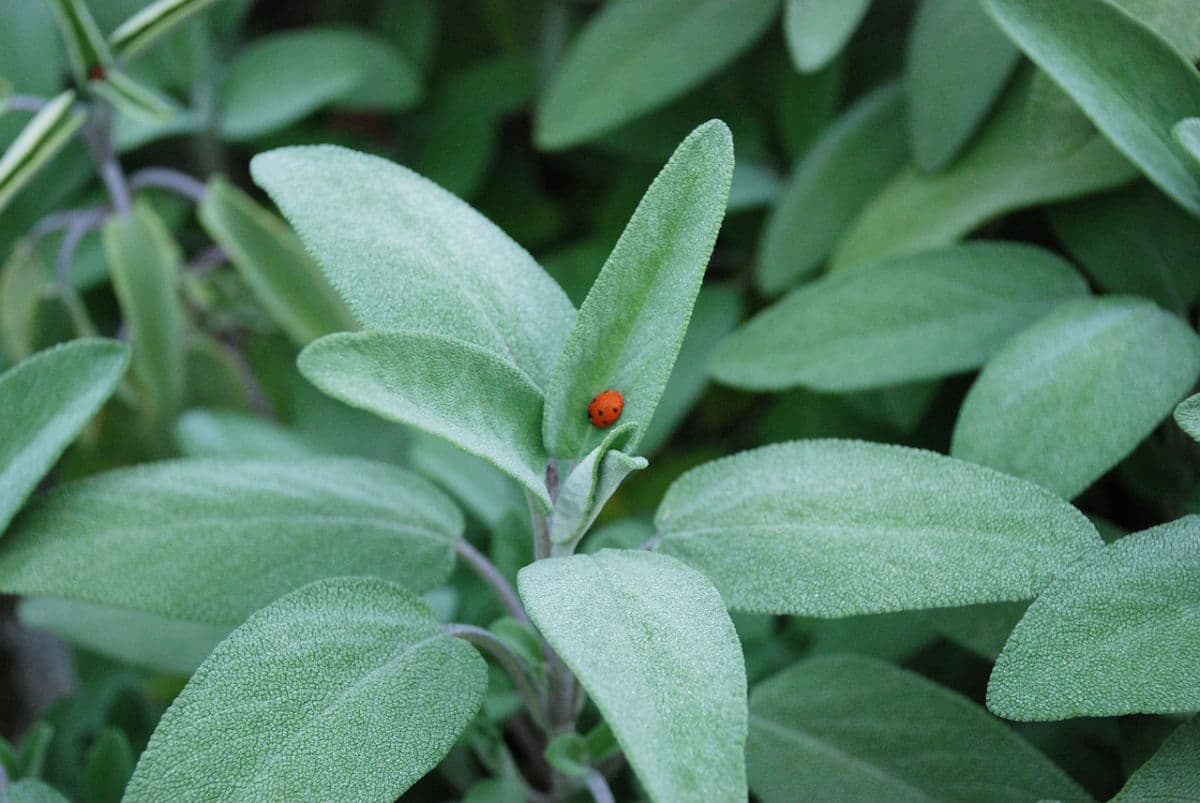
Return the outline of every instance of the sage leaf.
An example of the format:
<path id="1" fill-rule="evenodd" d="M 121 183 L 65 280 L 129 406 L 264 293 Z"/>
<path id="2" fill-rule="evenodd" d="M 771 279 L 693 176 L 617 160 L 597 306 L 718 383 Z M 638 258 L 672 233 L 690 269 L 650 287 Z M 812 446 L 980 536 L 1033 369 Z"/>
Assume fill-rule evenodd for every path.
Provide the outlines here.
<path id="1" fill-rule="evenodd" d="M 142 8 L 118 26 L 109 36 L 108 41 L 118 57 L 125 61 L 132 59 L 218 0 L 157 0 Z"/>
<path id="2" fill-rule="evenodd" d="M 119 112 L 136 122 L 151 125 L 169 125 L 179 111 L 175 103 L 167 96 L 150 87 L 121 70 L 109 68 L 102 79 L 93 80 L 88 83 L 90 91 L 106 100 Z"/>
<path id="3" fill-rule="evenodd" d="M 112 54 L 87 5 L 83 0 L 49 0 L 62 38 L 65 43 L 70 64 L 77 83 L 86 84 L 96 66 L 107 67 L 113 62 Z"/>
<path id="4" fill-rule="evenodd" d="M 518 577 L 518 588 L 531 619 L 595 701 L 650 799 L 659 803 L 721 803 L 746 800 L 744 750 L 747 723 L 745 670 L 737 635 L 718 594 L 703 576 L 670 557 L 644 552 L 606 549 L 594 554 L 540 560 L 523 568 Z"/>
<path id="5" fill-rule="evenodd" d="M 1193 440 L 1200 442 L 1200 394 L 1195 394 L 1182 401 L 1175 409 L 1173 415 L 1176 422 Z"/>
<path id="6" fill-rule="evenodd" d="M 783 23 L 785 39 L 792 61 L 801 73 L 811 73 L 822 69 L 840 53 L 870 7 L 871 0 L 787 0 L 784 10 Z"/>
<path id="7" fill-rule="evenodd" d="M 569 555 L 621 483 L 632 471 L 643 469 L 649 464 L 644 458 L 630 456 L 620 449 L 635 435 L 636 424 L 626 423 L 610 429 L 606 437 L 592 452 L 576 463 L 560 486 L 550 518 L 550 538 L 555 550 Z"/>
<path id="8" fill-rule="evenodd" d="M 504 524 L 507 515 L 519 514 L 524 535 L 528 533 L 528 504 L 524 494 L 516 483 L 496 469 L 494 465 L 455 446 L 445 439 L 414 431 L 407 458 L 408 465 L 443 488 L 469 513 L 474 516 L 493 532 Z"/>
<path id="9" fill-rule="evenodd" d="M 260 457 L 279 458 L 312 456 L 323 451 L 310 445 L 301 434 L 270 420 L 254 415 L 228 410 L 191 409 L 181 415 L 175 423 L 174 440 L 181 454 L 187 457 Z"/>
<path id="10" fill-rule="evenodd" d="M 1017 720 L 1055 720 L 1084 716 L 1113 716 L 1132 713 L 1181 713 L 1200 708 L 1200 516 L 1189 516 L 1120 539 L 1082 558 L 1039 595 L 1014 630 L 995 665 L 988 687 L 988 707 L 1000 716 Z"/>
<path id="11" fill-rule="evenodd" d="M 129 362 L 129 348 L 115 341 L 83 338 L 32 356 L 0 375 L 0 479 L 0 534 L 4 531 L 14 515 L 68 446 L 114 391 Z"/>
<path id="12" fill-rule="evenodd" d="M 666 492 L 655 517 L 662 550 L 703 571 L 719 589 L 730 608 L 751 612 L 834 617 L 1032 598 L 1078 557 L 1102 544 L 1092 524 L 1068 503 L 1034 484 L 953 458 L 905 447 L 839 440 L 810 440 L 766 446 L 709 462 L 682 475 Z"/>
<path id="13" fill-rule="evenodd" d="M 1200 340 L 1187 324 L 1145 300 L 1116 296 L 1068 302 L 1012 339 L 987 364 L 961 405 L 952 440 L 952 455 L 1040 483 L 1065 498 L 1073 498 L 1129 454 L 1164 419 L 1200 377 Z"/>
<path id="14" fill-rule="evenodd" d="M 1176 124 L 1172 130 L 1175 139 L 1192 160 L 1193 164 L 1200 165 L 1200 118 L 1193 117 L 1182 120 Z"/>
<path id="15" fill-rule="evenodd" d="M 0 158 L 0 213 L 4 210 L 21 189 L 29 183 L 43 166 L 65 146 L 86 121 L 87 113 L 75 107 L 76 94 L 68 89 L 54 97 L 30 120 Z"/>
<path id="16" fill-rule="evenodd" d="M 82 797 L 92 803 L 120 803 L 124 789 L 134 769 L 135 754 L 127 736 L 119 727 L 109 726 L 99 733 L 85 756 L 82 775 L 79 786 Z"/>
<path id="17" fill-rule="evenodd" d="M 591 425 L 586 412 L 589 401 L 602 390 L 617 389 L 625 399 L 621 421 L 638 425 L 625 447 L 628 452 L 635 449 L 656 408 L 678 354 L 724 214 L 734 161 L 731 131 L 718 120 L 701 125 L 683 141 L 646 192 L 588 294 L 564 346 L 547 391 L 543 435 L 547 450 L 556 457 L 581 458 L 603 441 L 604 433 Z"/>
<path id="18" fill-rule="evenodd" d="M 236 624 L 265 603 L 310 581 L 328 576 L 361 574 L 393 579 L 421 594 L 444 582 L 453 568 L 453 543 L 463 532 L 462 514 L 449 499 L 424 479 L 394 467 L 362 460 L 328 457 L 292 458 L 269 460 L 185 460 L 156 463 L 121 469 L 58 487 L 29 506 L 0 544 L 0 587 L 9 593 L 56 596 L 209 624 Z"/>
<path id="19" fill-rule="evenodd" d="M 558 150 L 588 141 L 672 100 L 709 77 L 754 43 L 777 17 L 778 0 L 744 0 L 733 6 L 723 0 L 642 0 L 603 7 L 570 44 L 538 106 L 535 119 L 535 140 L 540 148 Z"/>
<path id="20" fill-rule="evenodd" d="M 391 803 L 442 759 L 478 710 L 487 684 L 486 664 L 470 645 L 446 635 L 427 606 L 400 588 L 375 578 L 336 578 L 307 585 L 255 613 L 214 650 L 164 715 L 140 760 L 124 796 L 126 802 L 161 801 L 353 800 L 368 803 Z"/>
<path id="21" fill-rule="evenodd" d="M 447 440 L 469 453 L 483 458 L 522 485 L 548 510 L 551 504 L 545 484 L 547 457 L 541 443 L 542 393 L 518 367 L 477 346 L 440 335 L 415 332 L 370 331 L 329 335 L 306 347 L 297 363 L 303 375 L 323 392 L 354 407 L 362 408 L 389 420 L 404 423 Z"/>
<path id="22" fill-rule="evenodd" d="M 979 367 L 1010 338 L 1067 299 L 1087 294 L 1086 284 L 1070 265 L 1048 251 L 1020 243 L 979 241 L 883 260 L 869 267 L 836 273 L 800 287 L 744 324 L 717 347 L 711 366 L 713 377 L 726 384 L 757 390 L 779 390 L 801 385 L 818 390 L 838 392 L 858 391 L 941 377 Z"/>
<path id="23" fill-rule="evenodd" d="M 1065 773 L 1020 736 L 965 697 L 919 675 L 872 658 L 845 655 L 817 657 L 799 663 L 756 685 L 751 694 L 747 759 L 751 789 L 763 803 L 809 800 L 955 801 L 973 803 L 1010 801 L 1014 803 L 1050 798 L 1071 801 L 1089 800 L 1088 795 Z"/>
<path id="24" fill-rule="evenodd" d="M 331 146 L 278 149 L 255 157 L 250 166 L 256 182 L 269 192 L 363 326 L 376 329 L 429 329 L 480 346 L 517 365 L 540 389 L 545 387 L 575 318 L 575 310 L 563 292 L 530 255 L 474 209 L 422 177 L 386 160 Z"/>
<path id="25" fill-rule="evenodd" d="M 7 803 L 70 803 L 57 790 L 41 781 L 30 778 L 25 778 L 17 781 L 7 788 Z"/>
<path id="26" fill-rule="evenodd" d="M 1118 795 L 1113 798 L 1113 803 L 1133 803 L 1146 800 L 1177 800 L 1181 801 L 1200 799 L 1200 779 L 1195 770 L 1200 764 L 1200 717 L 1194 716 L 1173 731 L 1154 754 L 1136 771 L 1132 774 Z"/>

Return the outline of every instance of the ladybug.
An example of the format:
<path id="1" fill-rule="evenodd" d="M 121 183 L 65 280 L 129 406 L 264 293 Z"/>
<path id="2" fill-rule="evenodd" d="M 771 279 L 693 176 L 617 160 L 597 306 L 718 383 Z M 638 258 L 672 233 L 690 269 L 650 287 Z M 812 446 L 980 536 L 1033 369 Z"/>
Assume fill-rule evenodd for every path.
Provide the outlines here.
<path id="1" fill-rule="evenodd" d="M 88 70 L 87 74 L 89 81 L 102 81 L 106 80 L 107 76 L 106 70 L 102 64 L 96 63 L 91 66 Z"/>
<path id="2" fill-rule="evenodd" d="M 594 426 L 601 429 L 607 428 L 618 420 L 623 410 L 624 402 L 623 396 L 619 391 L 608 389 L 598 394 L 592 399 L 587 408 L 589 419 Z"/>

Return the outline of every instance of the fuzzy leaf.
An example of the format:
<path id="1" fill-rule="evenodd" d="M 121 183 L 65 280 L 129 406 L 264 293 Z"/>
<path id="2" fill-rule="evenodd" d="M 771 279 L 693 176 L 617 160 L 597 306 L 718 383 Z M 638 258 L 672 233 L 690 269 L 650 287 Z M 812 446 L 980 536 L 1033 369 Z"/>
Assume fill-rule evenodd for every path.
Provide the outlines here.
<path id="1" fill-rule="evenodd" d="M 1182 401 L 1174 410 L 1174 418 L 1177 424 L 1194 440 L 1200 443 L 1200 394 L 1195 394 Z"/>
<path id="2" fill-rule="evenodd" d="M 1175 139 L 1192 160 L 1194 165 L 1200 166 L 1200 117 L 1191 117 L 1178 122 L 1172 130 Z"/>
<path id="3" fill-rule="evenodd" d="M 13 783 L 7 790 L 7 803 L 68 803 L 70 802 L 52 787 L 38 780 L 27 778 Z"/>
<path id="4" fill-rule="evenodd" d="M 1138 803 L 1138 801 L 1155 800 L 1191 801 L 1200 800 L 1200 774 L 1196 771 L 1200 764 L 1200 716 L 1195 716 L 1176 728 L 1153 755 L 1130 777 L 1118 795 L 1113 799 L 1113 803 Z"/>
<path id="5" fill-rule="evenodd" d="M 622 482 L 632 471 L 646 468 L 648 462 L 643 458 L 630 456 L 621 450 L 636 433 L 636 425 L 627 423 L 609 429 L 606 437 L 595 449 L 576 464 L 561 484 L 550 518 L 550 539 L 556 550 L 570 554 Z"/>
<path id="6" fill-rule="evenodd" d="M 1036 485 L 975 465 L 922 450 L 854 441 L 812 440 L 766 446 L 705 464 L 684 474 L 668 489 L 655 517 L 662 550 L 700 569 L 712 579 L 732 609 L 755 612 L 833 617 L 1031 598 L 1077 558 L 1102 544 L 1092 524 L 1073 507 Z"/>
<path id="7" fill-rule="evenodd" d="M 338 578 L 310 584 L 257 612 L 215 649 L 163 716 L 126 790 L 125 803 L 172 801 L 352 800 L 364 803 L 391 803 L 442 759 L 478 710 L 488 683 L 485 662 L 469 645 L 444 634 L 429 608 L 406 591 L 378 579 Z"/>
<path id="8" fill-rule="evenodd" d="M 62 149 L 87 120 L 87 113 L 75 107 L 76 94 L 69 89 L 53 98 L 30 120 L 0 158 L 0 213 L 4 210 L 21 189 L 27 185 L 44 165 Z"/>
<path id="9" fill-rule="evenodd" d="M 787 0 L 784 10 L 783 25 L 787 46 L 793 62 L 798 70 L 803 73 L 815 72 L 823 68 L 840 53 L 869 9 L 871 0 Z"/>
<path id="10" fill-rule="evenodd" d="M 301 434 L 260 416 L 228 410 L 191 409 L 181 415 L 175 424 L 174 439 L 181 454 L 186 457 L 262 457 L 279 458 L 312 456 L 323 451 L 310 445 Z"/>
<path id="11" fill-rule="evenodd" d="M 109 43 L 120 59 L 128 61 L 210 6 L 218 0 L 157 0 L 142 8 L 118 26 L 109 36 Z"/>

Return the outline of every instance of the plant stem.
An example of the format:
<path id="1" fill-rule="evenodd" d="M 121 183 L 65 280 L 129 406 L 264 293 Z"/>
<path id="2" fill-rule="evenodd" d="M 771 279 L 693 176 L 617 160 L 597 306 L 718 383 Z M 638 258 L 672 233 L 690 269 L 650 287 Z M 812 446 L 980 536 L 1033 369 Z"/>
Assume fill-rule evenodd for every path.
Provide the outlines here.
<path id="1" fill-rule="evenodd" d="M 489 585 L 510 615 L 522 623 L 533 626 L 518 595 L 495 565 L 464 538 L 460 538 L 454 545 L 456 553 Z"/>
<path id="2" fill-rule="evenodd" d="M 93 106 L 93 117 L 84 129 L 83 138 L 97 165 L 100 177 L 107 190 L 115 210 L 119 215 L 129 211 L 132 205 L 129 187 L 112 145 L 112 109 L 106 104 L 98 100 Z"/>
<path id="3" fill-rule="evenodd" d="M 615 803 L 615 799 L 611 790 L 604 776 L 597 771 L 594 770 L 584 777 L 584 783 L 591 795 L 595 803 Z"/>
<path id="4" fill-rule="evenodd" d="M 38 112 L 47 105 L 49 101 L 45 98 L 29 95 L 12 95 L 6 98 L 0 99 L 0 108 L 6 111 L 21 111 L 34 113 Z"/>
<path id="5" fill-rule="evenodd" d="M 511 678 L 535 722 L 545 730 L 548 724 L 544 694 L 524 662 L 505 645 L 501 640 L 488 630 L 469 624 L 452 623 L 445 626 L 445 631 L 448 635 L 465 640 L 493 656 Z"/>
<path id="6" fill-rule="evenodd" d="M 551 546 L 547 518 L 539 512 L 538 504 L 531 494 L 526 492 L 533 529 L 534 556 L 537 561 L 551 556 Z"/>
<path id="7" fill-rule="evenodd" d="M 207 188 L 204 183 L 186 173 L 168 168 L 153 167 L 142 169 L 131 175 L 129 182 L 129 189 L 134 192 L 149 187 L 153 187 L 163 189 L 181 196 L 195 203 L 200 203 L 207 193 Z"/>

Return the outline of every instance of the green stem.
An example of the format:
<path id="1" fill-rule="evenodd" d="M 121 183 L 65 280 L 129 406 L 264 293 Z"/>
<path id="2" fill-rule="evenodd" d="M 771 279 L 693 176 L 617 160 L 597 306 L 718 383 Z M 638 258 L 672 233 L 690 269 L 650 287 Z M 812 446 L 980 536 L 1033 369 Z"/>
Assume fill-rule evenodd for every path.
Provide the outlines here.
<path id="1" fill-rule="evenodd" d="M 445 626 L 445 632 L 453 637 L 460 638 L 487 652 L 496 660 L 511 678 L 533 719 L 544 731 L 549 725 L 546 709 L 545 694 L 524 662 L 490 631 L 473 625 L 453 623 Z"/>

